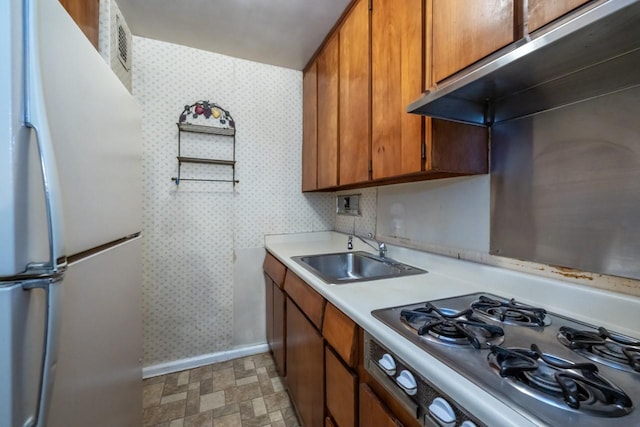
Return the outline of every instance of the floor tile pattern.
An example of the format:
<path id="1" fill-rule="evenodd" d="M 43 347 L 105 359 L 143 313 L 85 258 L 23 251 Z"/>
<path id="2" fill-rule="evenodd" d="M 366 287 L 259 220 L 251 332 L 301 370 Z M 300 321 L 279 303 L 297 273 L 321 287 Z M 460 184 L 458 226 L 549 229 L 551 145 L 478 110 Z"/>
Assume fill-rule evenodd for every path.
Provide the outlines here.
<path id="1" fill-rule="evenodd" d="M 258 427 L 262 426 L 283 427 L 296 427 L 300 426 L 282 381 L 276 372 L 273 359 L 269 353 L 264 353 L 166 375 L 145 379 L 143 383 L 143 427 Z"/>

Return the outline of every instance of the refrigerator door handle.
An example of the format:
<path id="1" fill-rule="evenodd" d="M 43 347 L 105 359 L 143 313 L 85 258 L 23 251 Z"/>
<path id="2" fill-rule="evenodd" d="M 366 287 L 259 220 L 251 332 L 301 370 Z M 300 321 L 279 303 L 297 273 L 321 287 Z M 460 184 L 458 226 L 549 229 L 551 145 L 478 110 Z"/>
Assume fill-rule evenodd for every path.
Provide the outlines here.
<path id="1" fill-rule="evenodd" d="M 23 289 L 27 291 L 34 289 L 44 289 L 46 293 L 46 309 L 44 343 L 44 349 L 42 357 L 41 376 L 39 386 L 39 397 L 37 403 L 35 419 L 29 420 L 24 427 L 46 427 L 47 413 L 50 405 L 52 390 L 54 382 L 58 351 L 60 316 L 60 285 L 63 278 L 63 273 L 59 272 L 50 275 L 45 279 L 30 280 L 23 283 Z"/>
<path id="2" fill-rule="evenodd" d="M 43 181 L 49 240 L 49 260 L 44 263 L 35 263 L 27 266 L 27 271 L 46 271 L 56 273 L 66 266 L 66 257 L 64 253 L 62 201 L 56 163 L 44 101 L 44 95 L 39 56 L 38 19 L 37 0 L 24 0 L 24 43 L 25 101 L 25 126 L 34 129 L 37 141 Z"/>

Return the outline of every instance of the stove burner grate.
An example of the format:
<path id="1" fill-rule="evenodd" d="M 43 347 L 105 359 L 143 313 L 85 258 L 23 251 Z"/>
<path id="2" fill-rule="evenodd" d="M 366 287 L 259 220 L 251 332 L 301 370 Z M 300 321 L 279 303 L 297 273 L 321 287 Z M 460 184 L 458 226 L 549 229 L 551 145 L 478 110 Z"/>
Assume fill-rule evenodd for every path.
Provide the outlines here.
<path id="1" fill-rule="evenodd" d="M 402 310 L 400 314 L 400 320 L 417 334 L 436 342 L 461 345 L 472 345 L 475 349 L 486 348 L 491 345 L 498 345 L 504 341 L 504 332 L 502 328 L 487 323 L 473 317 L 473 311 L 469 309 L 462 311 L 456 311 L 445 309 L 439 309 L 430 303 L 426 303 L 423 307 Z"/>
<path id="2" fill-rule="evenodd" d="M 534 343 L 529 349 L 507 348 L 492 346 L 489 358 L 490 365 L 496 369 L 502 377 L 507 377 L 511 379 L 517 384 L 525 387 L 534 392 L 541 399 L 555 404 L 564 403 L 561 407 L 574 409 L 600 416 L 617 417 L 626 415 L 633 410 L 632 401 L 626 393 L 600 375 L 597 366 L 591 363 L 576 363 L 551 355 L 543 353 Z"/>
<path id="3" fill-rule="evenodd" d="M 491 298 L 481 295 L 478 300 L 471 304 L 471 309 L 476 311 L 493 319 L 509 324 L 525 326 L 546 326 L 551 323 L 544 309 L 530 306 L 520 303 L 512 299 L 503 301 Z"/>
<path id="4" fill-rule="evenodd" d="M 640 372 L 640 343 L 629 338 L 613 333 L 602 327 L 598 328 L 598 332 L 579 330 L 566 326 L 559 328 L 558 336 L 558 340 L 567 347 L 578 352 L 588 358 L 595 361 L 603 363 L 615 368 L 630 371 Z"/>

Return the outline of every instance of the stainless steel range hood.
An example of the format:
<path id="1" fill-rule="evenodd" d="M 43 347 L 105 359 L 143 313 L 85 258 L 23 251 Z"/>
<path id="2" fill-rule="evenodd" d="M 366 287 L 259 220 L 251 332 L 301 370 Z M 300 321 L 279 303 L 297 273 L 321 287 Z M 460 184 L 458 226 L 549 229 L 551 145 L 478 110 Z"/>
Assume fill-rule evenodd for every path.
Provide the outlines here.
<path id="1" fill-rule="evenodd" d="M 475 65 L 449 78 L 408 106 L 408 112 L 439 118 L 475 124 L 490 125 L 563 106 L 576 102 L 640 85 L 640 0 L 609 0 L 597 2 L 581 14 L 567 18 L 508 47 Z"/>

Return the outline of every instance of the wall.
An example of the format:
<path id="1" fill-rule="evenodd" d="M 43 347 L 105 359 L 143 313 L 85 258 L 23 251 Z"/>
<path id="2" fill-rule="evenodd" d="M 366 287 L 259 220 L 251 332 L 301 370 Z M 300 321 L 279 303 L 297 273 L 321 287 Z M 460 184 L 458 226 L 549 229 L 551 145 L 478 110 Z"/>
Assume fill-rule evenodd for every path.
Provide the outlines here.
<path id="1" fill-rule="evenodd" d="M 445 179 L 338 192 L 338 194 L 361 194 L 361 206 L 362 216 L 358 217 L 335 215 L 335 230 L 351 234 L 355 227 L 355 233 L 365 237 L 370 232 L 382 240 L 404 246 L 441 251 L 470 251 L 489 252 L 489 207 L 490 184 L 489 175 L 482 176 Z"/>
<path id="2" fill-rule="evenodd" d="M 491 206 L 491 179 L 489 175 L 445 179 L 387 186 L 369 189 L 345 191 L 339 194 L 362 194 L 362 217 L 355 217 L 356 234 L 365 235 L 372 229 L 377 238 L 391 244 L 414 248 L 453 257 L 567 281 L 576 285 L 593 287 L 633 295 L 640 296 L 640 281 L 631 279 L 578 270 L 490 254 Z M 335 215 L 335 230 L 351 234 L 354 227 L 354 217 Z M 514 209 L 503 206 L 506 216 Z M 393 249 L 388 255 L 393 256 Z"/>
<path id="3" fill-rule="evenodd" d="M 333 228 L 333 196 L 324 194 L 305 195 L 301 193 L 302 72 L 252 62 L 135 36 L 133 54 L 133 93 L 142 105 L 144 162 L 143 167 L 143 264 L 144 362 L 146 366 L 229 350 L 235 348 L 264 342 L 264 282 L 261 270 L 264 234 L 329 230 Z M 198 100 L 210 100 L 230 111 L 237 125 L 237 178 L 241 182 L 234 188 L 230 183 L 182 182 L 178 187 L 169 179 L 177 174 L 177 120 L 184 106 Z M 212 144 L 205 138 L 198 143 Z M 192 174 L 205 171 L 193 168 Z"/>

